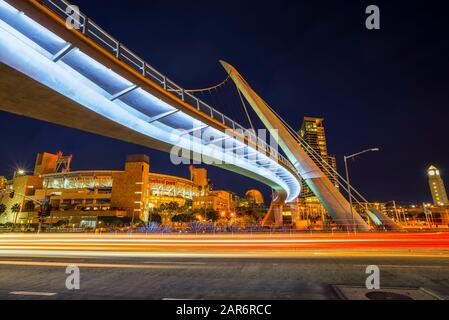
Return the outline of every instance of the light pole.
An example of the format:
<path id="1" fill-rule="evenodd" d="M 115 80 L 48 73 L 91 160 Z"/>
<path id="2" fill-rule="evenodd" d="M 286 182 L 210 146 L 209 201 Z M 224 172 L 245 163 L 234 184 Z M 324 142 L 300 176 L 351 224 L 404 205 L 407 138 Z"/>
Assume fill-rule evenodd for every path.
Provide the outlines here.
<path id="1" fill-rule="evenodd" d="M 356 233 L 356 229 L 355 225 L 353 209 L 352 196 L 352 188 L 350 182 L 347 160 L 351 159 L 368 152 L 377 152 L 381 150 L 378 148 L 371 148 L 351 155 L 349 156 L 344 156 L 344 160 L 346 173 L 346 180 L 348 187 L 348 193 L 350 206 L 350 210 L 352 222 L 354 230 L 354 233 Z"/>
<path id="2" fill-rule="evenodd" d="M 19 176 L 24 176 L 26 174 L 26 170 L 19 168 L 15 170 L 14 173 L 13 177 L 14 179 Z"/>
<path id="3" fill-rule="evenodd" d="M 389 201 L 382 204 L 385 206 L 390 203 L 392 203 L 394 212 L 394 214 L 398 223 L 402 223 L 400 213 L 399 214 L 397 207 L 396 202 L 395 200 L 391 200 L 393 201 Z"/>

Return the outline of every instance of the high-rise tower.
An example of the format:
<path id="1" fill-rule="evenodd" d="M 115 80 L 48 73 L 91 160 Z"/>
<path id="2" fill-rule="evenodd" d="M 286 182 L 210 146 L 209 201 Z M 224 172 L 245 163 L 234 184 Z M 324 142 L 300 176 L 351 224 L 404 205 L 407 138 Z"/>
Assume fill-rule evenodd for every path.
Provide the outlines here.
<path id="1" fill-rule="evenodd" d="M 431 166 L 428 170 L 429 181 L 429 185 L 433 199 L 434 205 L 439 206 L 448 206 L 449 204 L 449 203 L 444 183 L 441 176 L 440 171 L 439 169 L 434 166 Z"/>
<path id="2" fill-rule="evenodd" d="M 320 155 L 320 157 L 336 170 L 336 160 L 335 156 L 329 154 L 327 148 L 327 141 L 325 133 L 324 123 L 324 119 L 322 118 L 304 117 L 303 122 L 301 128 L 298 133 L 304 141 Z M 338 188 L 338 179 L 336 175 L 328 173 L 328 170 L 326 170 L 321 162 L 315 161 L 318 166 L 328 177 L 334 185 Z M 315 196 L 310 188 L 303 182 L 302 190 L 300 198 L 309 198 Z"/>

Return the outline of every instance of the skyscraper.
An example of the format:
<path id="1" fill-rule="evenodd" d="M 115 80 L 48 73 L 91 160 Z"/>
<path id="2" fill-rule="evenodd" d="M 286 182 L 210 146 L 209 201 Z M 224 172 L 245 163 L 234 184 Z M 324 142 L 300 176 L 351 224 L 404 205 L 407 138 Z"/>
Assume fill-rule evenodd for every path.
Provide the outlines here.
<path id="1" fill-rule="evenodd" d="M 325 133 L 324 123 L 324 119 L 320 118 L 304 117 L 303 122 L 301 128 L 298 133 L 303 140 L 325 161 L 333 168 L 336 170 L 337 169 L 335 156 L 329 154 L 327 148 L 327 141 Z M 338 188 L 338 180 L 336 175 L 328 173 L 328 170 L 324 169 L 324 164 L 320 161 L 315 161 L 319 167 Z M 314 197 L 313 193 L 307 185 L 303 181 L 302 191 L 300 197 L 305 198 Z"/>
<path id="2" fill-rule="evenodd" d="M 429 181 L 429 185 L 433 199 L 434 205 L 437 206 L 448 206 L 449 204 L 449 203 L 444 183 L 441 177 L 440 170 L 434 166 L 431 166 L 428 170 Z"/>

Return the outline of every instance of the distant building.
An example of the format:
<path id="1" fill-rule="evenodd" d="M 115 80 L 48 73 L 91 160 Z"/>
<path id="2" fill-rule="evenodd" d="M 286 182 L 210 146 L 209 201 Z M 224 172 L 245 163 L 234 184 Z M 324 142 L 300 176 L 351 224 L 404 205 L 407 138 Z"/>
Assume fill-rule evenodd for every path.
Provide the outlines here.
<path id="1" fill-rule="evenodd" d="M 4 189 L 6 185 L 8 180 L 3 176 L 0 176 L 0 190 Z"/>
<path id="2" fill-rule="evenodd" d="M 301 193 L 299 197 L 294 203 L 288 204 L 284 209 L 284 217 L 285 221 L 290 221 L 300 227 L 304 227 L 304 223 L 311 223 L 323 225 L 328 218 L 328 216 L 324 207 L 319 200 L 308 186 L 303 179 Z M 336 171 L 337 169 L 336 160 L 335 156 L 328 154 L 327 143 L 323 118 L 304 117 L 300 130 L 298 131 L 298 135 L 325 161 Z M 311 157 L 317 165 L 327 176 L 338 189 L 338 178 L 335 174 L 331 174 L 325 169 L 321 161 L 317 161 Z"/>
<path id="3" fill-rule="evenodd" d="M 26 219 L 26 215 L 21 213 L 25 211 L 26 203 L 33 200 L 36 192 L 36 190 L 42 189 L 42 179 L 37 176 L 20 175 L 15 177 L 14 179 L 6 182 L 3 196 L 0 198 L 0 202 L 6 206 L 6 212 L 0 218 L 0 223 L 5 223 L 9 222 L 14 223 L 20 223 L 22 219 Z M 15 212 L 12 208 L 17 205 L 20 212 Z"/>
<path id="4" fill-rule="evenodd" d="M 383 206 L 384 213 L 388 216 L 398 222 L 405 227 L 429 227 L 429 225 L 447 228 L 449 227 L 449 207 L 439 206 L 434 206 L 430 204 L 421 204 L 399 203 L 394 200 Z"/>
<path id="5" fill-rule="evenodd" d="M 89 226 L 94 226 L 99 216 L 139 219 L 147 222 L 149 209 L 158 208 L 163 204 L 175 202 L 182 206 L 186 204 L 187 200 L 203 195 L 204 182 L 207 178 L 207 170 L 201 169 L 199 178 L 193 179 L 203 184 L 197 185 L 194 181 L 178 177 L 154 173 L 150 172 L 150 159 L 144 155 L 132 155 L 127 157 L 124 170 L 120 171 L 87 170 L 83 171 L 69 171 L 71 157 L 65 157 L 60 153 L 56 154 L 44 153 L 37 156 L 34 175 L 17 175 L 11 180 L 4 182 L 4 192 L 0 200 L 7 207 L 6 214 L 0 217 L 0 223 L 12 222 L 17 223 L 36 223 L 38 203 L 43 202 L 50 203 L 52 207 L 52 221 L 69 221 L 70 225 Z M 32 212 L 27 212 L 29 201 L 34 202 L 36 209 Z M 20 207 L 20 212 L 14 212 L 10 209 L 17 203 Z M 14 190 L 14 194 L 12 198 L 8 195 Z"/>
<path id="6" fill-rule="evenodd" d="M 127 157 L 125 165 L 125 170 L 120 172 L 114 172 L 112 175 L 112 185 L 110 205 L 114 208 L 120 208 L 126 211 L 134 217 L 138 217 L 144 221 L 148 220 L 149 211 L 150 180 L 149 182 L 150 165 L 149 157 L 145 155 L 131 155 Z"/>
<path id="7" fill-rule="evenodd" d="M 429 185 L 432 196 L 434 205 L 437 206 L 448 206 L 449 203 L 445 186 L 441 176 L 440 170 L 434 166 L 428 168 Z"/>
<path id="8" fill-rule="evenodd" d="M 39 153 L 36 158 L 34 172 L 34 176 L 39 176 L 45 174 L 55 173 L 56 171 L 59 154 L 53 154 L 45 152 L 43 153 Z"/>
<path id="9" fill-rule="evenodd" d="M 189 167 L 190 173 L 190 177 L 192 182 L 206 192 L 209 188 L 209 181 L 207 175 L 207 170 L 204 168 L 197 168 L 192 165 Z"/>
<path id="10" fill-rule="evenodd" d="M 235 202 L 233 198 L 233 193 L 226 191 L 211 191 L 207 195 L 195 197 L 193 199 L 193 210 L 211 210 L 216 211 L 221 214 L 229 214 L 234 210 Z"/>
<path id="11" fill-rule="evenodd" d="M 256 205 L 264 205 L 265 203 L 264 198 L 261 192 L 258 190 L 253 189 L 246 192 L 245 197 L 251 202 Z"/>
<path id="12" fill-rule="evenodd" d="M 303 122 L 300 129 L 298 133 L 303 140 L 325 161 L 336 171 L 337 170 L 336 159 L 334 155 L 329 155 L 327 147 L 327 141 L 325 131 L 324 123 L 324 119 L 322 118 L 304 117 Z M 318 166 L 328 177 L 338 189 L 338 177 L 334 174 L 330 174 L 324 167 L 322 162 L 313 160 Z M 300 198 L 305 198 L 316 197 L 312 191 L 303 180 L 301 195 L 300 194 Z"/>

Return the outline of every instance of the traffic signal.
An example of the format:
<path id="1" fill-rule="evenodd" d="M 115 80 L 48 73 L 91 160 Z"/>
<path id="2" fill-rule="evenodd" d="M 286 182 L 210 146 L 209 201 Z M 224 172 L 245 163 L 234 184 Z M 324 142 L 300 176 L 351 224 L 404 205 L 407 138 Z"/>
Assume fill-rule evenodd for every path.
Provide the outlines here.
<path id="1" fill-rule="evenodd" d="M 38 210 L 38 217 L 41 218 L 43 217 L 43 212 L 42 205 Z"/>
<path id="2" fill-rule="evenodd" d="M 43 218 L 51 216 L 51 212 L 52 208 L 51 204 L 43 204 L 45 205 L 41 205 L 38 210 L 38 216 L 39 218 Z"/>

